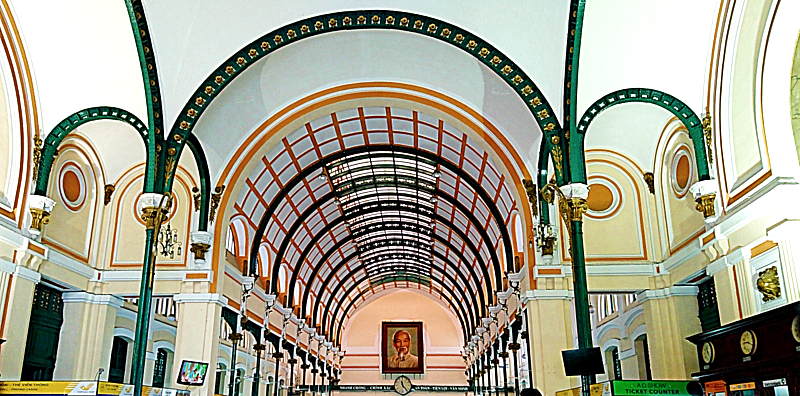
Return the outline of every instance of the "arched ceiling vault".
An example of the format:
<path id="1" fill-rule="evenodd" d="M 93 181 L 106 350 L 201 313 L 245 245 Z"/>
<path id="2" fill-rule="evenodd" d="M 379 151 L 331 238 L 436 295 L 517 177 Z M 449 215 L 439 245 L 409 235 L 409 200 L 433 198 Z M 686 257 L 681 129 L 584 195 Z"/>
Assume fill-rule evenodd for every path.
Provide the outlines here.
<path id="1" fill-rule="evenodd" d="M 424 287 L 450 307 L 466 331 L 477 326 L 488 305 L 495 304 L 495 294 L 505 271 L 512 269 L 514 253 L 510 227 L 513 217 L 519 213 L 518 196 L 507 181 L 511 179 L 494 162 L 483 145 L 444 120 L 404 108 L 371 106 L 341 110 L 306 122 L 257 159 L 234 204 L 234 216 L 244 218 L 253 235 L 250 247 L 250 271 L 270 277 L 272 291 L 287 295 L 289 304 L 300 308 L 301 315 L 330 335 L 337 333 L 355 305 L 392 283 L 402 282 Z M 269 251 L 269 258 L 262 257 L 259 269 L 259 252 Z"/>

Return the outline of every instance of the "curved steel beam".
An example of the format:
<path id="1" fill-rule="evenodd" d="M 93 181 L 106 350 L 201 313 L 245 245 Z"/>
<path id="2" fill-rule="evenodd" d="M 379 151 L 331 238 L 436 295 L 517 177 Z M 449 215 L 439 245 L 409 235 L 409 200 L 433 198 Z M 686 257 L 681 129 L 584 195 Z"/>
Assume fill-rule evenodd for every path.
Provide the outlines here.
<path id="1" fill-rule="evenodd" d="M 468 247 L 475 257 L 481 269 L 486 280 L 485 285 L 489 296 L 493 295 L 493 290 L 488 271 L 482 257 L 477 249 L 469 238 L 457 227 L 448 220 L 434 213 L 431 217 L 437 221 L 442 223 L 452 230 L 464 243 Z M 326 226 L 310 240 L 308 246 L 304 250 L 298 259 L 298 263 L 303 263 L 310 252 L 310 249 L 316 246 L 322 236 L 342 223 L 351 218 L 347 216 L 340 216 Z M 377 213 L 387 210 L 394 210 L 402 212 L 407 211 L 400 207 L 388 209 L 380 206 L 365 210 L 358 215 L 362 215 L 366 214 Z M 348 235 L 348 237 L 344 238 L 327 252 L 320 260 L 320 264 L 338 249 L 338 245 L 344 241 L 352 240 L 352 235 Z M 294 287 L 297 282 L 298 267 L 293 273 L 292 278 L 289 284 L 288 295 L 293 297 Z M 321 266 L 317 264 L 309 277 L 313 279 Z M 278 279 L 277 277 L 272 279 Z"/>
<path id="2" fill-rule="evenodd" d="M 460 177 L 462 181 L 466 182 L 485 203 L 496 223 L 504 243 L 507 266 L 506 270 L 513 271 L 513 258 L 511 238 L 509 232 L 499 211 L 493 200 L 471 176 L 456 165 L 442 158 L 430 153 L 409 147 L 391 146 L 363 146 L 334 153 L 311 164 L 301 171 L 285 184 L 283 188 L 277 193 L 263 214 L 253 238 L 251 246 L 249 271 L 257 274 L 257 265 L 258 249 L 268 223 L 277 208 L 279 202 L 297 185 L 311 174 L 317 173 L 324 161 L 334 161 L 350 155 L 361 153 L 383 148 L 389 148 L 396 152 L 413 154 L 436 162 L 440 166 L 445 168 Z M 278 279 L 279 266 L 274 266 L 271 279 Z M 277 283 L 273 282 L 271 292 L 277 292 Z"/>
<path id="3" fill-rule="evenodd" d="M 449 298 L 448 301 L 452 306 L 461 308 L 464 312 L 459 315 L 459 321 L 462 327 L 462 333 L 467 340 L 468 336 L 468 332 L 472 329 L 478 326 L 476 317 L 469 315 L 469 318 L 473 320 L 469 322 L 460 316 L 471 312 L 460 304 L 454 304 Z M 339 301 L 335 309 L 331 310 L 331 315 L 329 317 L 336 318 L 342 306 L 342 301 Z M 342 315 L 349 311 L 355 303 L 357 299 L 353 298 L 347 306 L 341 311 Z M 345 293 L 345 295 L 350 295 L 355 287 L 359 286 L 359 282 L 355 282 Z M 334 330 L 333 327 L 335 320 L 331 319 L 328 328 L 329 333 L 333 334 Z M 340 318 L 340 328 L 335 330 L 337 337 L 341 332 L 341 325 L 344 321 L 344 318 Z M 327 311 L 329 307 L 326 306 L 323 316 L 328 319 Z M 446 276 L 450 277 L 446 272 L 436 267 L 438 269 Z M 363 295 L 363 293 L 359 293 L 356 297 Z M 459 311 L 455 310 L 458 315 Z M 439 294 L 444 297 L 444 294 Z M 339 283 L 341 286 L 343 283 Z M 440 283 L 441 286 L 444 286 Z"/>
<path id="4" fill-rule="evenodd" d="M 448 301 L 453 307 L 458 307 L 462 312 L 458 315 L 462 326 L 462 331 L 466 332 L 473 328 L 477 325 L 477 319 L 468 308 L 460 304 L 454 304 L 449 298 Z M 342 306 L 343 301 L 338 301 L 335 308 L 331 309 L 330 301 L 326 305 L 323 314 L 323 318 L 336 318 Z M 355 281 L 354 279 L 354 284 L 349 287 L 344 293 L 345 296 L 351 295 L 354 289 L 360 285 L 363 280 Z M 336 321 L 332 319 L 327 323 L 321 323 L 322 329 L 327 327 L 329 335 L 333 333 L 333 325 Z M 439 267 L 430 267 L 437 270 L 450 280 L 453 281 L 452 277 Z M 354 268 L 344 280 L 356 274 L 358 270 L 363 269 L 363 265 Z M 354 297 L 342 312 L 343 314 L 349 311 L 350 307 L 355 303 L 356 299 Z M 345 282 L 340 282 L 337 287 L 331 292 L 333 296 Z M 431 278 L 431 282 L 437 282 L 442 288 L 446 286 L 437 279 Z M 413 272 L 418 276 L 423 275 L 428 276 L 420 272 Z M 409 278 L 406 276 L 396 276 L 399 278 Z M 414 281 L 413 277 L 412 279 L 402 279 L 409 281 Z M 416 283 L 422 283 L 419 278 Z M 391 272 L 384 275 L 391 276 Z M 329 310 L 331 313 L 330 317 L 328 314 Z M 473 304 L 476 304 L 473 297 Z M 469 321 L 465 320 L 468 318 L 472 320 Z M 340 319 L 341 324 L 344 319 Z"/>
<path id="5" fill-rule="evenodd" d="M 351 259 L 346 258 L 330 271 L 331 272 L 321 285 L 320 290 L 325 290 L 328 284 L 338 272 L 345 264 L 349 263 Z M 476 309 L 476 314 L 480 316 L 485 314 L 486 304 L 486 296 L 478 283 L 478 297 L 481 304 L 474 304 L 474 308 L 480 308 L 479 313 Z M 467 262 L 464 256 L 457 250 L 453 249 L 449 242 L 434 234 L 433 239 L 448 246 L 451 251 L 455 252 L 461 261 Z M 303 310 L 306 315 L 305 309 L 312 286 L 310 283 L 304 291 L 303 302 Z M 311 315 L 313 327 L 317 324 L 317 319 L 318 309 L 321 305 L 316 303 Z M 432 250 L 432 256 L 440 258 L 441 261 L 449 262 L 447 258 L 434 250 Z M 459 277 L 463 280 L 465 284 L 469 285 L 469 280 L 462 271 L 456 271 Z M 467 266 L 469 273 L 473 278 L 478 279 L 472 266 Z M 320 266 L 316 266 L 310 279 L 315 279 Z M 359 253 L 357 252 L 347 257 L 353 257 Z M 366 265 L 361 265 L 366 269 Z M 487 284 L 487 288 L 492 289 Z M 329 302 L 326 302 L 326 308 Z M 325 260 L 319 260 L 322 262 Z M 488 293 L 492 293 L 490 290 Z"/>
<path id="6" fill-rule="evenodd" d="M 459 210 L 471 223 L 475 225 L 476 230 L 487 243 L 487 248 L 495 268 L 495 282 L 501 282 L 500 273 L 501 269 L 495 252 L 488 243 L 490 240 L 486 231 L 482 228 L 472 212 L 468 210 L 456 199 L 445 194 L 436 196 L 446 201 Z M 292 236 L 296 233 L 300 226 L 305 223 L 305 219 L 312 214 L 317 208 L 323 204 L 325 199 L 331 199 L 334 193 L 327 193 L 303 212 L 292 225 L 286 233 L 286 236 L 281 244 L 276 256 L 275 263 L 282 262 Z M 315 245 L 320 236 L 333 228 L 326 225 L 325 229 L 321 230 L 305 248 L 298 263 L 303 264 L 307 255 L 307 250 Z M 295 268 L 289 286 L 289 295 L 293 295 L 294 286 L 297 282 L 297 273 L 300 268 Z M 481 266 L 486 266 L 478 251 L 472 251 L 479 258 Z M 371 194 L 366 196 L 358 197 L 361 199 L 381 196 L 383 194 Z M 412 199 L 417 197 L 400 193 L 395 195 Z M 443 224 L 453 229 L 453 225 L 449 221 Z M 409 186 L 411 184 L 399 183 L 400 186 Z M 489 279 L 488 272 L 484 275 Z M 346 217 L 349 219 L 353 217 Z"/>

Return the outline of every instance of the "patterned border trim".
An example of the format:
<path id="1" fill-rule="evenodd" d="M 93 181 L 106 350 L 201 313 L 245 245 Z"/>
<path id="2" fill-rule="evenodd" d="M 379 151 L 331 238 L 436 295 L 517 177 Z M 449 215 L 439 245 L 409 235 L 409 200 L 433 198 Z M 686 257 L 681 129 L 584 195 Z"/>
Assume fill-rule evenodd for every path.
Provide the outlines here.
<path id="1" fill-rule="evenodd" d="M 570 145 L 572 155 L 571 162 L 573 167 L 580 163 L 585 163 L 584 142 L 586 131 L 593 120 L 604 110 L 618 104 L 634 102 L 639 102 L 655 104 L 669 111 L 679 119 L 686 126 L 693 143 L 698 172 L 699 180 L 710 180 L 709 169 L 705 147 L 701 121 L 695 113 L 688 106 L 678 99 L 666 93 L 652 89 L 638 88 L 632 88 L 615 91 L 604 96 L 592 104 L 584 113 L 577 125 L 576 135 Z M 585 182 L 585 174 L 582 181 L 573 179 L 573 182 Z"/>
<path id="2" fill-rule="evenodd" d="M 168 147 L 177 149 L 175 153 L 167 156 L 179 156 L 185 141 L 208 106 L 228 84 L 250 66 L 272 52 L 305 38 L 336 31 L 367 29 L 387 29 L 418 33 L 453 45 L 476 58 L 502 78 L 524 100 L 536 121 L 548 139 L 560 133 L 561 127 L 550 105 L 535 83 L 513 62 L 499 50 L 477 36 L 456 26 L 434 18 L 406 12 L 379 10 L 364 10 L 326 14 L 298 21 L 272 31 L 245 46 L 229 58 L 213 72 L 195 92 L 182 110 L 170 131 L 167 141 Z M 169 177 L 166 182 L 166 189 L 172 183 Z"/>
<path id="3" fill-rule="evenodd" d="M 144 122 L 128 111 L 114 107 L 92 107 L 77 112 L 67 117 L 63 120 L 47 135 L 43 146 L 40 166 L 37 176 L 34 194 L 39 195 L 45 195 L 53 162 L 56 155 L 58 147 L 68 134 L 83 124 L 93 121 L 102 119 L 113 120 L 124 122 L 132 126 L 139 134 L 147 147 L 148 141 L 148 129 Z"/>

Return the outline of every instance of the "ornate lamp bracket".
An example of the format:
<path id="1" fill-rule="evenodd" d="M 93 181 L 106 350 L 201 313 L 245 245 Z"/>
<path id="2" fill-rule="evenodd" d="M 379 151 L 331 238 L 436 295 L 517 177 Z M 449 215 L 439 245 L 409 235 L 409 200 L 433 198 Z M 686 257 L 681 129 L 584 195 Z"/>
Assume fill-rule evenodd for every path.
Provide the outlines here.
<path id="1" fill-rule="evenodd" d="M 36 238 L 40 236 L 43 229 L 43 226 L 49 223 L 49 217 L 51 212 L 55 205 L 55 201 L 45 196 L 35 195 L 29 195 L 29 209 L 32 216 L 31 224 L 28 231 Z"/>
<path id="2" fill-rule="evenodd" d="M 706 224 L 716 220 L 715 205 L 714 201 L 717 193 L 717 184 L 715 180 L 704 180 L 696 183 L 690 187 L 690 191 L 694 196 L 696 204 L 696 209 L 704 215 Z"/>
<path id="3" fill-rule="evenodd" d="M 589 188 L 588 185 L 580 183 L 574 183 L 558 187 L 553 183 L 549 183 L 542 188 L 542 195 L 545 201 L 552 204 L 555 199 L 555 195 L 558 195 L 558 199 L 559 212 L 567 227 L 571 232 L 571 221 L 582 221 L 583 214 L 588 208 L 586 201 L 588 197 Z"/>
<path id="4" fill-rule="evenodd" d="M 137 202 L 137 208 L 141 218 L 145 223 L 146 228 L 149 230 L 155 229 L 157 224 L 168 214 L 170 198 L 168 194 L 163 195 L 156 193 L 145 193 L 140 196 Z"/>
<path id="5" fill-rule="evenodd" d="M 194 261 L 196 269 L 204 269 L 206 266 L 206 261 L 205 257 L 211 245 L 213 238 L 213 234 L 206 231 L 198 231 L 196 232 L 192 232 L 190 237 L 191 245 L 190 250 L 194 255 L 195 259 Z"/>

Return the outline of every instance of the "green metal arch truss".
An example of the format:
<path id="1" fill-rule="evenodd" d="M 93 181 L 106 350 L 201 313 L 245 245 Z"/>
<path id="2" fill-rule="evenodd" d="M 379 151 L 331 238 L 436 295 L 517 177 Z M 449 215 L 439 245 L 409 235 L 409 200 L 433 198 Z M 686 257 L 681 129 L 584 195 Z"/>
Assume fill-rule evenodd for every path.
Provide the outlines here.
<path id="1" fill-rule="evenodd" d="M 667 110 L 680 119 L 687 129 L 693 143 L 698 171 L 699 180 L 709 180 L 710 177 L 702 130 L 702 123 L 696 114 L 691 110 L 689 106 L 673 96 L 657 90 L 641 88 L 632 88 L 615 91 L 604 96 L 592 104 L 584 113 L 577 125 L 577 132 L 570 144 L 572 171 L 572 182 L 586 183 L 584 145 L 585 135 L 591 122 L 604 110 L 618 104 L 636 102 L 649 103 L 654 104 Z"/>
<path id="2" fill-rule="evenodd" d="M 196 162 L 199 175 L 200 183 L 201 205 L 199 210 L 200 214 L 198 222 L 198 231 L 207 231 L 209 219 L 209 203 L 211 183 L 211 177 L 209 165 L 202 146 L 196 136 L 190 135 L 187 140 L 187 144 L 194 156 Z"/>
<path id="3" fill-rule="evenodd" d="M 34 194 L 41 195 L 45 195 L 48 186 L 50 174 L 57 149 L 60 144 L 67 136 L 71 132 L 80 126 L 89 122 L 99 120 L 114 120 L 126 123 L 132 126 L 139 134 L 142 138 L 147 148 L 148 144 L 148 130 L 144 122 L 130 112 L 116 107 L 107 107 L 105 106 L 88 108 L 77 112 L 67 117 L 57 124 L 46 137 L 42 149 L 42 154 L 40 166 L 35 183 L 35 187 Z"/>
<path id="4" fill-rule="evenodd" d="M 144 192 L 157 192 L 170 191 L 162 187 L 166 186 L 163 181 L 166 176 L 158 170 L 163 167 L 158 163 L 164 160 L 164 156 L 156 155 L 163 140 L 162 134 L 164 130 L 161 103 L 161 97 L 154 52 L 143 6 L 140 0 L 125 0 L 126 7 L 132 27 L 142 74 L 148 117 L 147 124 L 152 132 L 148 136 L 147 155 Z M 171 188 L 172 175 L 168 179 Z"/>
<path id="5" fill-rule="evenodd" d="M 268 33 L 240 49 L 207 77 L 184 107 L 172 127 L 166 140 L 168 148 L 168 156 L 179 156 L 187 138 L 208 106 L 230 82 L 258 60 L 281 48 L 306 38 L 337 31 L 372 29 L 386 29 L 417 33 L 452 45 L 469 54 L 491 69 L 513 89 L 525 103 L 548 140 L 561 133 L 561 127 L 552 108 L 538 87 L 518 66 L 499 50 L 474 34 L 452 24 L 430 17 L 402 11 L 372 10 L 363 10 L 332 13 L 304 19 L 284 26 Z M 171 189 L 172 176 L 168 175 L 165 181 L 165 189 Z"/>

